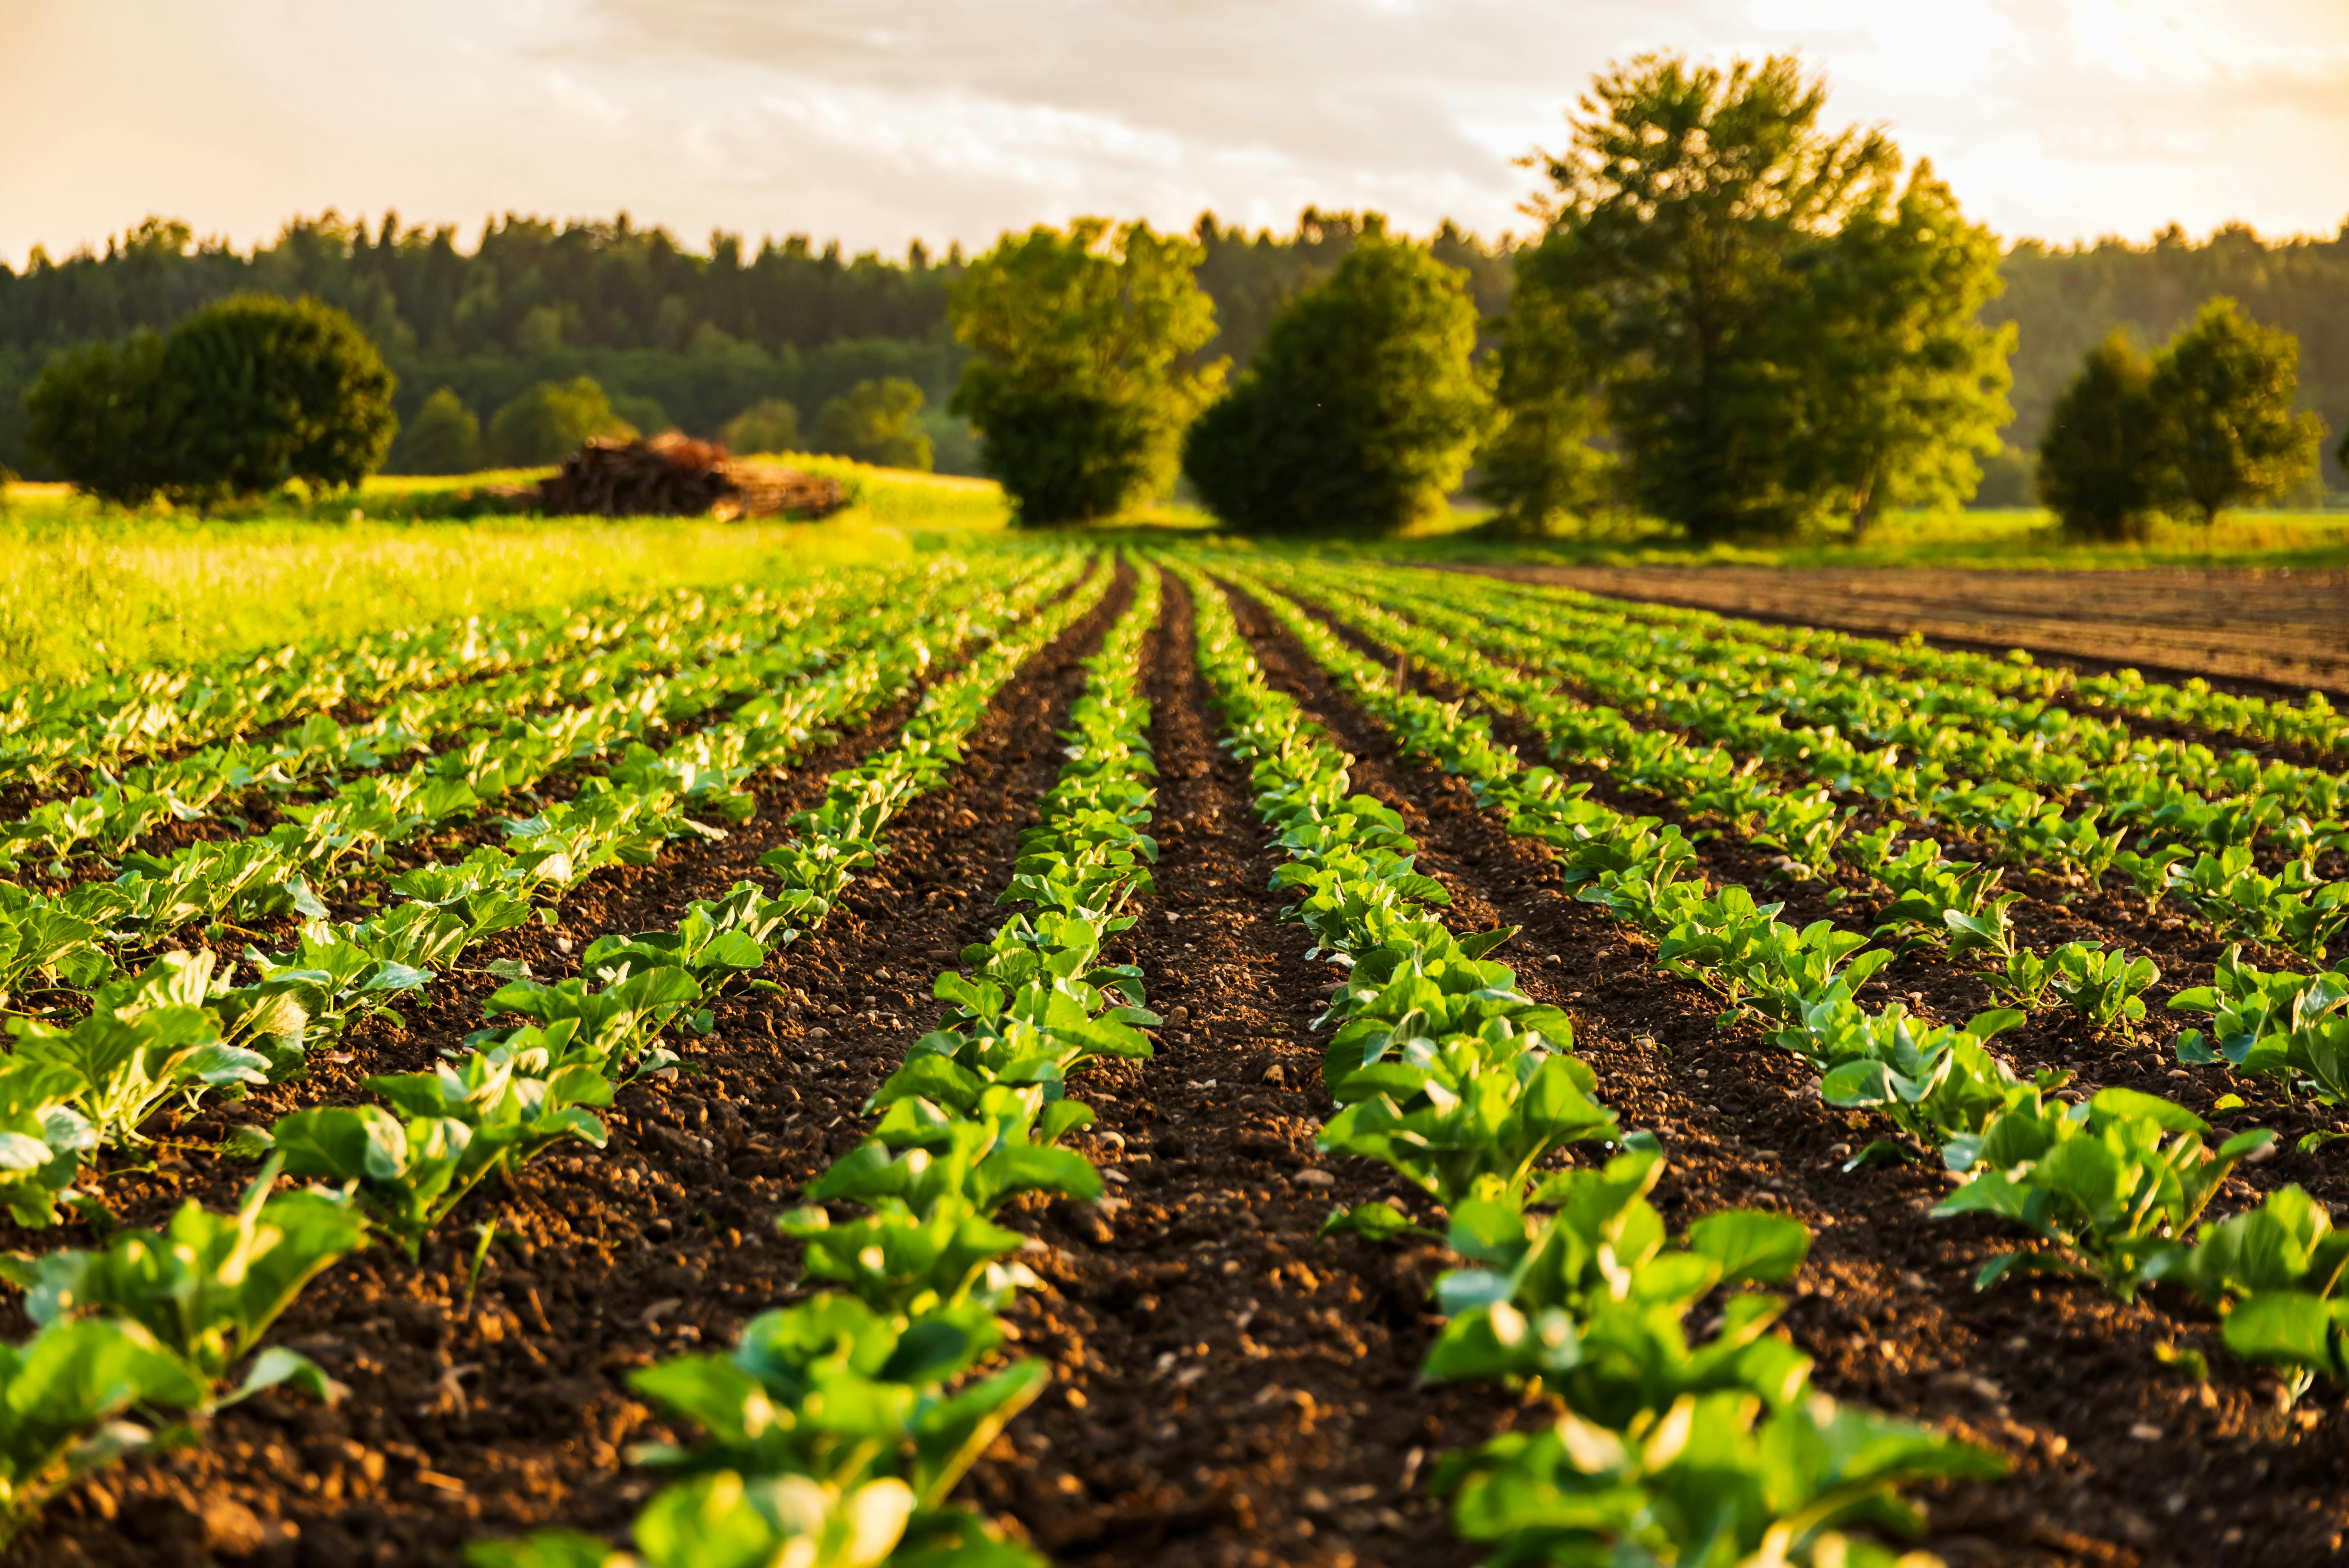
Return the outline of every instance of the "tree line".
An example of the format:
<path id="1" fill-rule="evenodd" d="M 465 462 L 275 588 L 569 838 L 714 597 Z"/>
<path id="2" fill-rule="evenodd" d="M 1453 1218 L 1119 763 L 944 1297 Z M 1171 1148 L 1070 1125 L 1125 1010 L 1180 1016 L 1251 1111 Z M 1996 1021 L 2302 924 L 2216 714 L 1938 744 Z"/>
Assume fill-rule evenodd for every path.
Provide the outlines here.
<path id="1" fill-rule="evenodd" d="M 629 439 L 643 434 L 591 377 L 539 383 L 497 410 L 485 435 L 479 417 L 446 387 L 432 393 L 403 432 L 391 405 L 396 379 L 374 344 L 344 312 L 314 298 L 242 294 L 206 304 L 162 335 L 145 328 L 54 356 L 25 398 L 30 445 L 88 495 L 130 508 L 159 499 L 201 506 L 274 493 L 296 481 L 317 492 L 348 489 L 379 469 L 398 433 L 426 471 L 462 473 L 493 466 L 534 466 L 561 459 L 591 438 Z M 770 397 L 742 411 L 723 428 L 729 446 L 741 453 L 812 449 L 886 466 L 926 470 L 933 466 L 932 443 L 918 423 L 925 397 L 912 382 L 888 378 L 864 381 L 824 404 L 812 438 L 803 438 L 793 406 Z"/>
<path id="2" fill-rule="evenodd" d="M 1651 54 L 1609 68 L 1581 100 L 1561 150 L 1539 155 L 1541 234 L 1514 254 L 1512 294 L 1498 321 L 1477 309 L 1473 273 L 1362 219 L 1332 271 L 1270 313 L 1245 368 L 1217 356 L 1206 242 L 1096 219 L 1009 237 L 973 263 L 948 300 L 956 337 L 975 353 L 955 398 L 1024 521 L 1059 523 L 1102 518 L 1163 492 L 1176 467 L 1225 524 L 1256 531 L 1392 531 L 1439 507 L 1463 479 L 1495 506 L 1495 531 L 1531 534 L 1617 507 L 1676 524 L 1692 542 L 1778 537 L 1838 523 L 1861 535 L 1888 507 L 1963 504 L 2005 449 L 2016 325 L 1987 312 L 2002 289 L 2000 246 L 1923 160 L 1910 165 L 1882 130 L 1826 125 L 1825 81 L 1791 55 L 1717 67 Z M 2126 537 L 2156 508 L 2198 515 L 2289 494 L 2314 480 L 2324 421 L 2297 404 L 2297 341 L 2217 297 L 2151 362 L 2118 335 L 2093 353 L 2047 412 L 2038 443 L 2041 489 L 2070 529 L 2093 538 Z"/>
<path id="3" fill-rule="evenodd" d="M 396 373 L 395 414 L 412 433 L 429 401 L 446 390 L 487 432 L 499 411 L 543 387 L 595 379 L 624 423 L 713 436 L 753 406 L 788 402 L 804 425 L 864 382 L 905 381 L 925 395 L 920 424 L 943 469 L 978 472 L 968 429 L 943 411 L 967 356 L 947 326 L 947 296 L 965 266 L 958 246 L 938 254 L 916 242 L 897 260 L 791 236 L 757 242 L 719 231 L 698 253 L 666 229 L 616 220 L 563 224 L 512 214 L 485 222 L 471 251 L 460 250 L 454 226 L 404 226 L 396 213 L 371 223 L 330 213 L 291 221 L 274 240 L 242 253 L 221 240 L 198 241 L 186 222 L 152 217 L 98 251 L 53 260 L 36 247 L 22 272 L 0 263 L 0 467 L 56 478 L 27 444 L 23 395 L 56 354 L 146 329 L 161 335 L 202 306 L 239 293 L 315 298 L 350 315 Z M 1292 235 L 1246 231 L 1201 215 L 1202 278 L 1217 304 L 1216 352 L 1245 361 L 1278 306 L 1330 273 L 1364 220 L 1308 209 Z M 1508 250 L 1446 227 L 1434 237 L 1438 253 L 1475 274 L 1480 308 L 1499 315 L 1512 278 Z M 403 436 L 387 459 L 394 471 L 431 471 L 431 456 Z M 438 399 L 434 425 L 445 427 L 448 398 Z"/>
<path id="4" fill-rule="evenodd" d="M 1094 518 L 1166 490 L 1179 469 L 1215 510 L 1243 527 L 1396 528 L 1466 479 L 1509 528 L 1531 532 L 1615 507 L 1671 520 L 1697 540 L 1785 533 L 1834 519 L 1863 531 L 1888 507 L 2024 500 L 2030 477 L 2087 531 L 2128 531 L 2152 508 L 2213 512 L 2311 483 L 2319 418 L 2301 416 L 2293 339 L 2251 323 L 2285 306 L 2330 331 L 2319 297 L 2348 244 L 2296 242 L 2271 251 L 2238 230 L 2195 247 L 2172 232 L 2148 247 L 2001 248 L 1923 162 L 1910 166 L 1883 132 L 1826 125 L 1825 84 L 1791 56 L 1713 67 L 1652 55 L 1609 69 L 1582 99 L 1562 150 L 1537 157 L 1537 235 L 1488 244 L 1447 225 L 1420 244 L 1394 236 L 1377 214 L 1306 211 L 1292 234 L 1249 233 L 1204 215 L 1186 236 L 1097 219 L 1009 237 L 978 260 L 912 247 L 903 263 L 717 233 L 700 256 L 658 228 L 502 219 L 461 253 L 452 230 L 304 220 L 246 256 L 153 220 L 98 255 L 0 269 L 0 462 L 47 457 L 14 391 L 73 342 L 107 342 L 125 366 L 220 289 L 295 295 L 336 308 L 378 346 L 394 376 L 395 469 L 549 460 L 557 438 L 674 426 L 769 448 L 799 443 L 803 408 L 836 436 L 861 418 L 866 447 L 998 473 L 1031 521 Z M 2237 350 L 2146 359 L 2135 346 L 2191 287 L 2242 273 L 2253 284 Z M 2070 383 L 2098 386 L 2133 438 L 2095 459 L 2129 476 L 2080 479 L 2095 399 Z M 2147 303 L 2118 338 L 2081 356 L 2075 318 Z M 2320 336 L 2309 389 L 2323 407 L 2336 355 Z M 2190 368 L 2219 380 L 2182 392 Z"/>

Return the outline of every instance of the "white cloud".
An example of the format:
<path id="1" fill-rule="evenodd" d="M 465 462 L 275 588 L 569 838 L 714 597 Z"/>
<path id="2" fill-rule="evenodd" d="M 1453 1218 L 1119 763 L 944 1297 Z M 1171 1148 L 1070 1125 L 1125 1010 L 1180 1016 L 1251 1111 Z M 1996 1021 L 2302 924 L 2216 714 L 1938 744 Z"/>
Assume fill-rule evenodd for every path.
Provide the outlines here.
<path id="1" fill-rule="evenodd" d="M 1232 220 L 1284 226 L 1303 205 L 1380 207 L 1415 229 L 1448 215 L 1489 232 L 1517 226 L 1530 176 L 1509 160 L 1562 136 L 1564 110 L 1608 60 L 1657 46 L 1713 55 L 1798 47 L 1832 77 L 1834 119 L 1888 125 L 1909 152 L 1931 156 L 1971 210 L 2005 232 L 2072 238 L 2247 219 L 2266 231 L 2332 230 L 2349 191 L 2349 7 L 2335 0 L 419 0 L 396 9 L 348 0 L 0 0 L 0 257 L 99 239 L 157 210 L 248 242 L 326 204 L 471 224 L 493 211 L 633 215 L 698 237 L 711 228 L 832 236 L 895 252 L 913 236 L 984 243 L 1000 230 L 1093 211 L 1185 225 L 1204 207 Z"/>

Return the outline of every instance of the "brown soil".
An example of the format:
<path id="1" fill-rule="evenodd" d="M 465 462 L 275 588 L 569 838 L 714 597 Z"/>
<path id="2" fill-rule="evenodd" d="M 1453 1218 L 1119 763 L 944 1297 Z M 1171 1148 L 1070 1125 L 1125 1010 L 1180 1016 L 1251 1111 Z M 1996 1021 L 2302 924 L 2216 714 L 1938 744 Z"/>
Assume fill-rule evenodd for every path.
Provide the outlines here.
<path id="1" fill-rule="evenodd" d="M 654 1357 L 728 1345 L 747 1317 L 790 1298 L 798 1259 L 771 1222 L 863 1130 L 856 1108 L 931 1016 L 929 977 L 994 928 L 1018 834 L 1061 759 L 1051 737 L 1123 591 L 1032 663 L 993 705 L 950 788 L 912 805 L 891 830 L 893 851 L 824 927 L 778 955 L 770 977 L 801 995 L 737 996 L 688 1055 L 701 1073 L 623 1091 L 608 1151 L 554 1155 L 464 1206 L 413 1265 L 394 1247 L 345 1261 L 306 1292 L 276 1336 L 318 1357 L 353 1393 L 334 1409 L 273 1393 L 222 1416 L 201 1448 L 131 1462 L 69 1491 L 5 1560 L 28 1564 L 447 1564 L 466 1540 L 553 1522 L 619 1536 L 653 1480 L 624 1461 L 627 1445 L 675 1436 L 625 1382 Z M 1098 1069 L 1073 1087 L 1101 1115 L 1082 1150 L 1112 1175 L 1109 1202 L 1014 1209 L 1046 1284 L 1014 1309 L 1023 1351 L 1055 1362 L 1052 1387 L 974 1468 L 966 1495 L 1064 1563 L 1417 1565 L 1471 1562 L 1421 1486 L 1433 1458 L 1518 1418 L 1500 1390 L 1418 1385 L 1440 1253 L 1313 1239 L 1330 1206 L 1403 1192 L 1376 1167 L 1312 1152 L 1326 1099 L 1310 1023 L 1330 977 L 1267 885 L 1275 865 L 1193 667 L 1188 603 L 1175 583 L 1150 657 L 1163 851 L 1155 891 L 1111 954 L 1140 963 L 1164 1025 L 1154 1059 Z M 1737 1202 L 1795 1213 L 1817 1233 L 1788 1321 L 1830 1391 L 1968 1435 L 2014 1458 L 2013 1478 L 1932 1497 L 1930 1546 L 1953 1563 L 2295 1563 L 2329 1561 L 2349 1520 L 2338 1395 L 2321 1392 L 2294 1421 L 2276 1413 L 2271 1380 L 2227 1359 L 2207 1316 L 2173 1299 L 2124 1308 L 2086 1286 L 2023 1282 L 1977 1296 L 1970 1277 L 2002 1240 L 1988 1223 L 1924 1219 L 1946 1182 L 1923 1167 L 1840 1173 L 1838 1150 L 1882 1130 L 1818 1105 L 1797 1062 L 1745 1028 L 1717 1029 L 1712 997 L 1657 974 L 1619 926 L 1561 892 L 1544 852 L 1480 815 L 1457 784 L 1397 761 L 1382 733 L 1245 603 L 1244 616 L 1270 669 L 1361 757 L 1355 781 L 1401 810 L 1464 923 L 1526 926 L 1504 953 L 1529 993 L 1571 1012 L 1608 1104 L 1663 1137 L 1675 1162 L 1659 1200 L 1673 1223 Z M 488 977 L 449 976 L 403 1030 L 371 1025 L 310 1079 L 181 1126 L 153 1172 L 116 1171 L 102 1189 L 126 1221 L 152 1224 L 186 1195 L 229 1202 L 240 1171 L 201 1144 L 298 1103 L 357 1099 L 364 1073 L 417 1068 L 478 1024 Z M 657 928 L 745 872 L 833 769 L 885 742 L 904 709 L 761 791 L 759 815 L 725 841 L 594 878 L 567 902 L 561 928 L 509 934 L 494 951 L 556 975 L 595 934 Z M 2230 1084 L 2168 1080 L 2167 1049 L 2044 1032 L 2014 1040 L 2018 1059 L 2069 1053 L 2093 1081 L 2151 1079 L 2199 1104 Z M 1884 975 L 1936 1016 L 1963 1016 L 1981 982 L 1921 954 Z M 2240 1191 L 2295 1179 L 2338 1202 L 2315 1158 L 2280 1156 Z M 1759 856 L 1716 840 L 1705 851 L 1715 874 L 1760 885 Z M 471 1305 L 463 1299 L 473 1224 L 500 1223 Z M 2210 1356 L 2207 1387 L 2156 1358 L 2172 1342 Z M 2033 920 L 2127 918 L 2095 902 L 2064 910 L 2034 895 Z M 88 1239 L 76 1225 L 0 1243 L 41 1248 Z M 2208 964 L 2189 935 L 2173 934 L 2163 965 Z M 1788 890 L 1790 915 L 1825 907 L 1816 888 Z"/>
<path id="2" fill-rule="evenodd" d="M 1702 567 L 1506 567 L 1492 573 L 1521 581 L 1565 583 L 1591 593 L 1895 637 L 1917 633 L 1932 642 L 2000 652 L 2017 646 L 2094 667 L 2133 666 L 2159 680 L 2199 676 L 2254 695 L 2299 696 L 2313 686 L 2349 692 L 2349 572 L 2172 567 L 2090 572 L 1705 566 Z"/>

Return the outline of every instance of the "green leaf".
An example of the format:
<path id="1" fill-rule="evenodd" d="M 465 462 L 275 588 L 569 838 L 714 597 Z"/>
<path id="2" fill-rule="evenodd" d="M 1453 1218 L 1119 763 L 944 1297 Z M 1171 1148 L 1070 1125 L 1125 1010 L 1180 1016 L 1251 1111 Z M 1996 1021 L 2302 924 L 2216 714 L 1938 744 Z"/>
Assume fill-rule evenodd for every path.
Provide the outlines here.
<path id="1" fill-rule="evenodd" d="M 1691 1251 L 1711 1257 L 1721 1264 L 1723 1284 L 1782 1282 L 1792 1277 L 1805 1260 L 1811 1239 L 1809 1229 L 1797 1220 L 1757 1211 L 1736 1210 L 1719 1212 L 1696 1222 L 1689 1230 L 1687 1239 Z"/>
<path id="2" fill-rule="evenodd" d="M 2338 1325 L 2331 1305 L 2318 1296 L 2297 1291 L 2273 1291 L 2251 1295 L 2237 1305 L 2225 1320 L 2222 1336 L 2230 1351 L 2244 1360 L 2301 1367 L 2339 1377 L 2342 1370 L 2333 1338 Z"/>

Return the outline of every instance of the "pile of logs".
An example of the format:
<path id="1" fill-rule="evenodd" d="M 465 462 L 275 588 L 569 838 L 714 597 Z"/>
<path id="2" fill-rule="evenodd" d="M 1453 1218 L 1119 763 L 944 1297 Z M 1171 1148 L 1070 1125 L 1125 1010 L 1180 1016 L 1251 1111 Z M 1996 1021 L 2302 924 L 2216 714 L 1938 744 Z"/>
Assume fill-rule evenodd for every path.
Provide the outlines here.
<path id="1" fill-rule="evenodd" d="M 777 515 L 821 517 L 839 509 L 846 500 L 840 482 L 777 465 L 735 462 L 720 446 L 671 432 L 645 440 L 591 439 L 535 489 L 536 508 L 551 515 L 687 516 L 708 514 L 723 520 Z"/>

